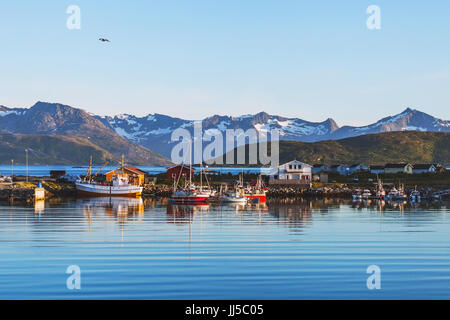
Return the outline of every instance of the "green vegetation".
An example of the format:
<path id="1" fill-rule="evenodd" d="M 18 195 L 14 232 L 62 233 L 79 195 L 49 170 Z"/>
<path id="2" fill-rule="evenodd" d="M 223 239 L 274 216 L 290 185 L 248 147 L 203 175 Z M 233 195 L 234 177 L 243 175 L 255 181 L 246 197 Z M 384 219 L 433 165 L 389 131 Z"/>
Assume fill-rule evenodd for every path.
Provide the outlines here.
<path id="1" fill-rule="evenodd" d="M 0 163 L 10 163 L 13 158 L 16 164 L 24 164 L 26 160 L 25 149 L 29 149 L 29 164 L 80 164 L 87 163 L 91 154 L 95 163 L 102 163 L 113 158 L 109 152 L 97 146 L 85 138 L 60 136 L 54 135 L 33 135 L 11 134 L 0 134 Z"/>
<path id="2" fill-rule="evenodd" d="M 401 163 L 406 162 L 413 163 L 441 163 L 446 165 L 450 163 L 450 133 L 422 132 L 410 131 L 408 132 L 393 132 L 373 134 L 333 141 L 325 141 L 314 143 L 308 143 L 285 141 L 280 141 L 280 162 L 283 163 L 296 158 L 307 163 L 345 164 L 362 163 L 369 165 L 391 163 Z"/>
<path id="3" fill-rule="evenodd" d="M 386 163 L 399 163 L 403 162 L 416 163 L 439 163 L 445 165 L 450 165 L 450 133 L 406 131 L 404 132 L 391 132 L 367 135 L 337 140 L 331 140 L 311 143 L 292 141 L 280 141 L 279 147 L 280 151 L 280 163 L 285 163 L 295 159 L 309 164 L 322 163 L 330 165 L 337 164 L 345 164 L 362 163 L 368 165 L 383 165 Z M 248 162 L 248 145 L 245 151 L 247 164 Z M 237 153 L 235 148 L 235 160 Z"/>

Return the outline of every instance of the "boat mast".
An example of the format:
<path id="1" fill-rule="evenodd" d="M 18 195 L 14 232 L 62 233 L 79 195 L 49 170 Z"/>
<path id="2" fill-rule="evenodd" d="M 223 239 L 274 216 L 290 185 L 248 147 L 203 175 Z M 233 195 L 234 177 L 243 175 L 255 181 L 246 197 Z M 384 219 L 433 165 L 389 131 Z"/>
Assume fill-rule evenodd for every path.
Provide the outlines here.
<path id="1" fill-rule="evenodd" d="M 200 164 L 200 190 L 202 190 L 202 164 Z"/>
<path id="2" fill-rule="evenodd" d="M 192 184 L 192 137 L 189 141 L 190 150 L 189 155 L 189 163 L 190 165 L 189 170 L 190 168 L 189 173 L 189 189 Z"/>
<path id="3" fill-rule="evenodd" d="M 87 176 L 89 183 L 91 180 L 91 176 L 92 160 L 92 156 L 90 156 L 90 163 L 88 169 Z"/>

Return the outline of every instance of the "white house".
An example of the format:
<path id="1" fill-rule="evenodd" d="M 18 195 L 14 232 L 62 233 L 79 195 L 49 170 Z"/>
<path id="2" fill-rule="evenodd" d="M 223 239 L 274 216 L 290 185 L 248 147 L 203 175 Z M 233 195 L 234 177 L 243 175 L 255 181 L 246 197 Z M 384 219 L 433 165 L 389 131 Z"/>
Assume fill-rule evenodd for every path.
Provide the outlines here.
<path id="1" fill-rule="evenodd" d="M 435 173 L 436 171 L 436 167 L 432 164 L 414 164 L 413 167 L 412 171 L 414 174 L 427 173 Z"/>
<path id="2" fill-rule="evenodd" d="M 286 180 L 303 180 L 312 181 L 312 166 L 296 160 L 294 160 L 287 163 L 280 165 L 270 176 L 271 179 Z"/>

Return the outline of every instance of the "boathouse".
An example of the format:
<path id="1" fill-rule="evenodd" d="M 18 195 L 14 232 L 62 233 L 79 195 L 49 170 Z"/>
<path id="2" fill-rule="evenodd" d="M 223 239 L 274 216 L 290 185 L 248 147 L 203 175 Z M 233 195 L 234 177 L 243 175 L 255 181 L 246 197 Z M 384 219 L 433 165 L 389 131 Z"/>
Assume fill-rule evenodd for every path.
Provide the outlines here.
<path id="1" fill-rule="evenodd" d="M 144 184 L 145 178 L 145 172 L 142 171 L 134 167 L 130 166 L 123 166 L 125 167 L 118 168 L 109 172 L 108 171 L 105 175 L 106 177 L 106 181 L 111 182 L 114 175 L 120 174 L 124 176 L 128 176 L 128 179 L 131 184 L 140 186 Z"/>

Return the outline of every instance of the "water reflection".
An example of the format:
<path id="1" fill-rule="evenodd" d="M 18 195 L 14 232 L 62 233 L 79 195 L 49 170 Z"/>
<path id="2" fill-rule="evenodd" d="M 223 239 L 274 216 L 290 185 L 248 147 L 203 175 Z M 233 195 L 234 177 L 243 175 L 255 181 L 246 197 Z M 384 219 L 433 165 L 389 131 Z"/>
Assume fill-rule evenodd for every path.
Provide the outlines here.
<path id="1" fill-rule="evenodd" d="M 45 211 L 45 200 L 36 200 L 34 206 L 35 213 L 40 215 L 41 214 Z"/>
<path id="2" fill-rule="evenodd" d="M 172 205 L 165 199 L 95 198 L 97 199 L 53 199 L 43 202 L 8 205 L 8 201 L 0 204 L 0 253 L 2 257 L 0 272 L 0 298 L 24 298 L 35 299 L 74 298 L 73 293 L 67 291 L 64 275 L 67 265 L 76 264 L 89 272 L 88 290 L 80 290 L 78 298 L 95 299 L 232 299 L 237 297 L 244 299 L 309 299 L 313 298 L 344 299 L 374 298 L 374 292 L 367 291 L 365 273 L 367 266 L 375 263 L 386 269 L 383 280 L 388 283 L 376 298 L 449 298 L 450 260 L 448 238 L 450 227 L 449 202 L 418 203 L 358 202 L 336 199 L 320 199 L 316 200 L 292 199 L 240 206 L 215 204 L 193 205 Z"/>
<path id="3" fill-rule="evenodd" d="M 146 215 L 164 212 L 164 220 L 170 223 L 190 223 L 200 216 L 223 214 L 224 215 L 232 214 L 258 217 L 260 219 L 266 215 L 288 224 L 300 222 L 304 224 L 310 224 L 315 214 L 326 215 L 330 212 L 334 212 L 345 207 L 360 211 L 374 211 L 380 214 L 387 212 L 415 212 L 433 209 L 449 209 L 449 202 L 387 202 L 380 200 L 354 201 L 350 199 L 318 199 L 314 200 L 302 199 L 279 199 L 260 204 L 231 204 L 209 203 L 191 205 L 185 204 L 172 204 L 167 199 L 161 198 L 157 199 L 151 198 L 144 199 L 140 198 L 120 198 L 98 197 L 100 198 L 72 199 L 61 199 L 55 198 L 44 201 L 36 201 L 33 205 L 33 211 L 34 215 L 45 217 L 54 224 L 70 216 L 82 215 L 90 224 L 94 218 L 105 217 L 109 220 L 113 220 L 123 223 L 127 221 L 142 221 Z M 64 216 L 55 213 L 54 208 L 62 208 L 64 207 L 73 209 L 64 213 Z M 28 206 L 16 203 L 10 207 Z M 72 210 L 78 208 L 82 210 Z"/>

